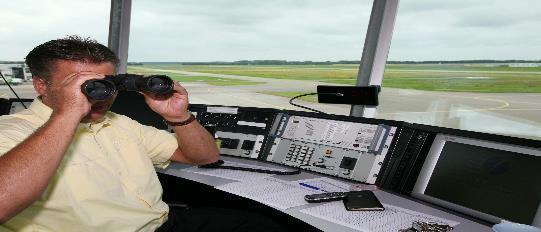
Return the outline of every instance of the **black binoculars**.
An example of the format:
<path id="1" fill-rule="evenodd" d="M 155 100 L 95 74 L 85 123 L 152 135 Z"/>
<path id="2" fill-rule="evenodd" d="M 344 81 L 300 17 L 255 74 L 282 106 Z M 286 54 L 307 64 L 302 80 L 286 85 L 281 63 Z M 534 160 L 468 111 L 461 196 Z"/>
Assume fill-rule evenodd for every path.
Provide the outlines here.
<path id="1" fill-rule="evenodd" d="M 159 95 L 166 95 L 172 92 L 174 84 L 170 77 L 163 75 L 153 75 L 147 76 L 132 74 L 120 74 L 116 75 L 108 75 L 103 79 L 96 79 L 88 80 L 81 85 L 82 91 L 89 100 L 98 101 L 109 99 L 118 91 L 139 91 Z"/>

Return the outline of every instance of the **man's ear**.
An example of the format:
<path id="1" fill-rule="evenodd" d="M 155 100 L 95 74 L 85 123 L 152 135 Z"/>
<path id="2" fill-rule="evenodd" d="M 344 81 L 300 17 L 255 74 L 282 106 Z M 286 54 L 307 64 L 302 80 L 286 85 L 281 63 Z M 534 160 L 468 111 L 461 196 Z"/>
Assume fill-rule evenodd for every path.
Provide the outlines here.
<path id="1" fill-rule="evenodd" d="M 47 82 L 44 78 L 38 77 L 33 77 L 33 80 L 32 78 L 34 88 L 38 94 L 38 96 L 42 96 L 46 95 L 47 89 Z"/>

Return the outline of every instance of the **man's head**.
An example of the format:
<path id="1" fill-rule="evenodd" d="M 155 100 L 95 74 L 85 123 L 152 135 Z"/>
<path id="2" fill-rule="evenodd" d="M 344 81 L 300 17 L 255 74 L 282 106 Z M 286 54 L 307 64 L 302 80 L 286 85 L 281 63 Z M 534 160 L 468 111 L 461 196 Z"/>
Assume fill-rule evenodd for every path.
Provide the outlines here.
<path id="1" fill-rule="evenodd" d="M 94 64 L 105 63 L 111 63 L 115 68 L 119 65 L 119 60 L 115 54 L 110 49 L 94 40 L 87 38 L 82 38 L 78 36 L 68 36 L 68 37 L 56 40 L 52 40 L 37 46 L 26 56 L 26 63 L 28 66 L 33 77 L 37 77 L 47 79 L 56 70 L 56 62 L 60 60 Z"/>
<path id="2" fill-rule="evenodd" d="M 93 40 L 76 36 L 70 36 L 62 39 L 52 40 L 42 44 L 33 49 L 26 57 L 26 62 L 33 77 L 34 88 L 41 97 L 43 103 L 54 109 L 57 104 L 70 99 L 56 99 L 52 96 L 59 96 L 58 91 L 65 91 L 62 84 L 67 77 L 78 73 L 88 75 L 93 72 L 97 76 L 110 75 L 114 75 L 119 61 L 115 54 L 105 46 Z M 82 121 L 93 122 L 101 121 L 113 102 L 114 98 L 108 100 L 97 102 L 92 102 L 92 107 L 89 113 Z"/>

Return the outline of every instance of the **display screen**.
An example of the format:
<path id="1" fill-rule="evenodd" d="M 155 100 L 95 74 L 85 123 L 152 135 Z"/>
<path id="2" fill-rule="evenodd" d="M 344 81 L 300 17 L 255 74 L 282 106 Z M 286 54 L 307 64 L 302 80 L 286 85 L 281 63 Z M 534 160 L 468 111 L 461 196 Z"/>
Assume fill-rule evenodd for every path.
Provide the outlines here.
<path id="1" fill-rule="evenodd" d="M 424 194 L 449 202 L 515 222 L 531 224 L 541 201 L 541 157 L 509 151 L 449 141 L 444 144 L 431 176 L 425 189 Z"/>

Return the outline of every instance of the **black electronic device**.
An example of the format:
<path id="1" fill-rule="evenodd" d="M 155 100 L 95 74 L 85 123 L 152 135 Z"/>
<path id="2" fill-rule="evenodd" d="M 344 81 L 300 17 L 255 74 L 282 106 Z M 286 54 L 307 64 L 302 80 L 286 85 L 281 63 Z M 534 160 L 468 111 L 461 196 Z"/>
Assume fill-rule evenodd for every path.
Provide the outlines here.
<path id="1" fill-rule="evenodd" d="M 266 146 L 263 159 L 272 162 L 351 180 L 372 184 L 377 180 L 381 166 L 389 150 L 392 150 L 393 139 L 401 124 L 393 121 L 342 116 L 293 111 L 284 111 L 277 114 Z"/>
<path id="2" fill-rule="evenodd" d="M 10 113 L 11 107 L 12 102 L 8 99 L 0 98 L 0 115 L 6 115 Z"/>
<path id="3" fill-rule="evenodd" d="M 11 114 L 18 112 L 26 108 L 34 101 L 34 99 L 22 98 L 12 98 L 6 99 L 0 98 L 0 115 L 4 115 Z"/>
<path id="4" fill-rule="evenodd" d="M 191 104 L 189 109 L 196 117 L 200 124 L 210 132 L 219 142 L 220 153 L 223 155 L 254 159 L 259 159 L 269 131 L 274 121 L 274 117 L 279 110 L 273 109 L 246 107 Z"/>
<path id="5" fill-rule="evenodd" d="M 353 211 L 381 211 L 385 209 L 381 203 L 372 191 L 368 190 L 364 190 L 362 191 L 354 191 L 348 192 L 346 196 L 343 200 L 344 205 L 346 210 Z"/>
<path id="6" fill-rule="evenodd" d="M 147 76 L 132 74 L 118 74 L 116 75 L 108 75 L 103 79 L 92 79 L 84 82 L 81 87 L 83 93 L 87 96 L 89 100 L 97 101 L 109 99 L 118 91 L 136 91 L 159 95 L 165 95 L 171 93 L 173 89 L 174 83 L 168 76 L 162 75 L 153 75 Z"/>
<path id="7" fill-rule="evenodd" d="M 410 124 L 404 124 L 401 129 L 396 135 L 396 142 L 394 145 L 393 149 L 384 161 L 376 185 L 380 187 L 397 193 L 410 194 L 416 179 L 417 179 L 420 170 L 435 135 L 435 132 L 427 130 L 421 130 L 416 128 Z"/>
<path id="8" fill-rule="evenodd" d="M 328 192 L 326 193 L 322 193 L 305 195 L 304 200 L 310 203 L 312 203 L 327 202 L 340 200 L 344 199 L 347 195 L 348 192 Z"/>
<path id="9" fill-rule="evenodd" d="M 380 188 L 407 195 L 451 209 L 462 214 L 496 224 L 502 219 L 541 226 L 541 168 L 541 141 L 478 132 L 424 125 L 406 123 L 402 126 L 393 149 L 385 160 L 376 184 Z"/>
<path id="10" fill-rule="evenodd" d="M 380 90 L 379 86 L 334 86 L 318 85 L 317 88 L 318 102 L 320 103 L 343 104 L 358 105 L 377 106 L 379 103 L 378 99 L 379 91 Z"/>
<path id="11" fill-rule="evenodd" d="M 223 165 L 225 162 L 222 160 L 215 161 L 217 162 L 198 166 L 199 168 L 210 169 L 226 169 L 231 170 L 244 171 L 262 173 L 278 175 L 293 175 L 300 174 L 300 170 L 285 171 L 269 169 L 254 168 L 237 166 Z"/>
<path id="12" fill-rule="evenodd" d="M 412 191 L 411 195 L 417 198 L 452 209 L 459 212 L 494 223 L 499 223 L 502 219 L 541 227 L 541 145 L 532 147 L 472 137 L 468 137 L 438 133 L 434 139 Z"/>

